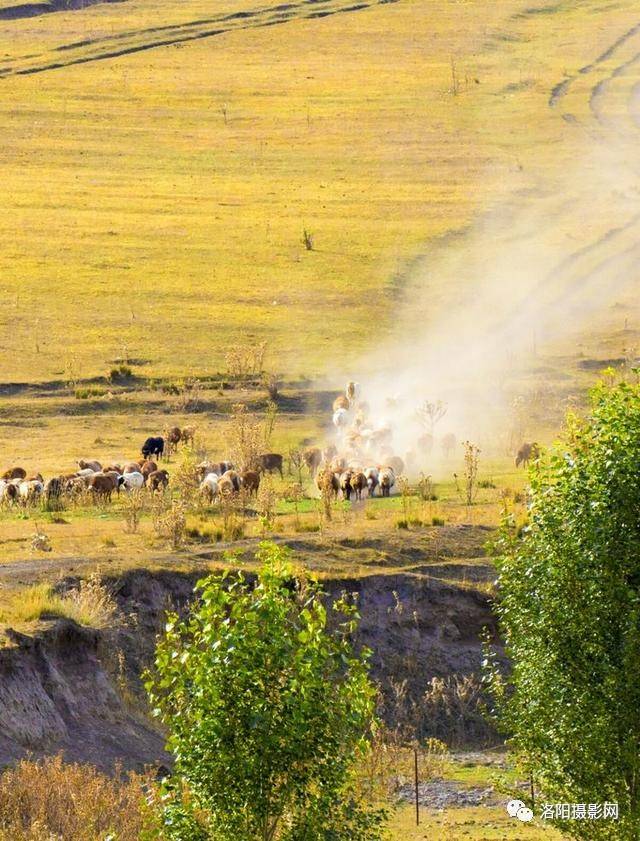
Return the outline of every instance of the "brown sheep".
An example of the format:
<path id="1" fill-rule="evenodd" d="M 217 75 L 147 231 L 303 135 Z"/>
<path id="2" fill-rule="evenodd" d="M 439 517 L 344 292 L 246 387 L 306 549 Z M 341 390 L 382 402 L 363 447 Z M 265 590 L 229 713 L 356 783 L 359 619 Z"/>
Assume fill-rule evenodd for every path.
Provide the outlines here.
<path id="1" fill-rule="evenodd" d="M 156 462 L 148 460 L 140 467 L 140 471 L 144 477 L 145 481 L 146 482 L 151 474 L 158 471 L 158 466 Z"/>
<path id="2" fill-rule="evenodd" d="M 178 446 L 182 439 L 182 432 L 180 427 L 174 426 L 164 433 L 165 437 L 167 452 L 169 455 L 176 452 L 178 448 Z"/>
<path id="3" fill-rule="evenodd" d="M 111 501 L 112 493 L 118 486 L 118 480 L 111 474 L 107 475 L 98 472 L 89 478 L 88 487 L 97 497 L 101 497 L 107 501 Z"/>
<path id="4" fill-rule="evenodd" d="M 434 436 L 428 433 L 425 433 L 418 438 L 417 443 L 419 450 L 423 452 L 428 454 L 432 451 L 434 443 Z"/>
<path id="5" fill-rule="evenodd" d="M 283 456 L 276 453 L 266 453 L 258 456 L 258 470 L 271 473 L 275 471 L 279 472 L 281 477 L 283 477 Z"/>
<path id="6" fill-rule="evenodd" d="M 223 475 L 218 482 L 217 489 L 218 487 L 218 493 L 222 496 L 230 496 L 235 492 L 235 488 L 233 482 L 229 477 Z"/>
<path id="7" fill-rule="evenodd" d="M 182 428 L 181 433 L 181 441 L 187 445 L 193 445 L 195 440 L 196 430 L 195 426 L 187 426 Z"/>
<path id="8" fill-rule="evenodd" d="M 251 495 L 257 494 L 260 483 L 260 473 L 256 471 L 244 471 L 240 476 L 240 482 L 242 487 L 246 489 L 247 493 Z"/>
<path id="9" fill-rule="evenodd" d="M 538 444 L 535 442 L 529 443 L 525 441 L 519 449 L 516 458 L 515 463 L 518 468 L 521 464 L 524 468 L 528 467 L 530 459 L 535 460 L 539 458 L 540 453 Z"/>
<path id="10" fill-rule="evenodd" d="M 308 469 L 311 476 L 315 476 L 318 468 L 322 460 L 322 455 L 321 450 L 317 447 L 312 447 L 305 450 L 303 454 L 304 461 Z"/>
<path id="11" fill-rule="evenodd" d="M 350 405 L 349 400 L 345 395 L 338 395 L 333 402 L 332 407 L 332 411 L 335 413 L 337 410 L 342 409 L 349 410 Z"/>
<path id="12" fill-rule="evenodd" d="M 322 492 L 330 490 L 331 494 L 337 498 L 338 492 L 340 488 L 338 477 L 329 465 L 323 464 L 320 467 L 316 475 L 316 487 Z"/>
<path id="13" fill-rule="evenodd" d="M 147 478 L 147 486 L 154 492 L 168 487 L 169 481 L 169 476 L 168 471 L 164 469 L 160 470 L 157 469 L 149 474 Z"/>
<path id="14" fill-rule="evenodd" d="M 236 471 L 232 470 L 227 470 L 222 474 L 221 479 L 226 479 L 230 481 L 235 492 L 239 492 L 240 488 L 240 476 Z"/>
<path id="15" fill-rule="evenodd" d="M 137 462 L 131 462 L 125 465 L 123 473 L 135 473 L 139 472 L 142 465 Z M 146 460 L 143 459 L 142 462 L 144 464 Z"/>
<path id="16" fill-rule="evenodd" d="M 362 471 L 357 471 L 352 475 L 350 484 L 357 500 L 361 500 L 363 491 L 367 486 L 367 478 Z"/>
<path id="17" fill-rule="evenodd" d="M 4 473 L 2 477 L 5 481 L 9 481 L 13 479 L 25 479 L 27 474 L 26 475 L 26 470 L 21 467 L 15 467 L 8 470 Z"/>
<path id="18" fill-rule="evenodd" d="M 103 468 L 103 473 L 109 473 L 114 472 L 121 475 L 123 471 L 121 465 L 117 464 L 112 464 Z"/>
<path id="19" fill-rule="evenodd" d="M 95 472 L 99 472 L 103 469 L 101 463 L 95 460 L 90 460 L 80 459 L 77 463 L 80 470 L 90 469 Z"/>

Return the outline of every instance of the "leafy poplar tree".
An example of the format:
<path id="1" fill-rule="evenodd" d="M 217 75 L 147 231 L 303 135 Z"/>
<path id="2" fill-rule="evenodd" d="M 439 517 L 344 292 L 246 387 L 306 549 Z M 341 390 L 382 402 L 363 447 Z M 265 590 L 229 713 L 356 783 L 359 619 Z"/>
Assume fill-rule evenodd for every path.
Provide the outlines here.
<path id="1" fill-rule="evenodd" d="M 354 764 L 367 745 L 374 712 L 374 689 L 368 678 L 367 652 L 355 653 L 352 640 L 359 618 L 354 606 L 342 599 L 334 604 L 330 628 L 318 583 L 295 577 L 286 548 L 263 543 L 259 556 L 263 564 L 255 582 L 238 573 L 209 576 L 198 583 L 199 599 L 185 619 L 170 615 L 156 654 L 155 672 L 147 684 L 155 714 L 169 730 L 168 746 L 175 756 L 175 774 L 164 796 L 165 835 L 175 839 L 229 841 L 372 841 L 380 836 L 383 813 L 362 807 L 354 786 Z"/>
<path id="2" fill-rule="evenodd" d="M 513 668 L 505 684 L 494 670 L 491 680 L 504 726 L 511 735 L 511 746 L 523 759 L 545 801 L 585 804 L 619 803 L 619 820 L 572 820 L 559 822 L 561 829 L 579 839 L 637 839 L 640 833 L 640 387 L 624 384 L 599 386 L 592 394 L 592 411 L 586 422 L 569 417 L 567 447 L 532 468 L 530 517 L 520 540 L 511 528 L 505 528 L 500 548 L 498 613 Z"/>

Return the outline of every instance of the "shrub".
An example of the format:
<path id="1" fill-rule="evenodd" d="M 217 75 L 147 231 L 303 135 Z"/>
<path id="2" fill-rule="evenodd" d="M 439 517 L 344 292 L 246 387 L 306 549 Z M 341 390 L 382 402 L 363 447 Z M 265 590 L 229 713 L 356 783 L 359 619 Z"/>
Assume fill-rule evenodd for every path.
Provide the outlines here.
<path id="1" fill-rule="evenodd" d="M 20 591 L 1 615 L 4 622 L 25 622 L 54 617 L 71 619 L 81 625 L 102 629 L 113 627 L 117 620 L 117 605 L 110 590 L 101 582 L 97 574 L 93 574 L 87 579 L 81 580 L 78 587 L 61 595 L 49 584 L 37 584 Z"/>
<path id="2" fill-rule="evenodd" d="M 113 776 L 107 776 L 90 766 L 64 762 L 59 754 L 36 762 L 23 760 L 0 775 L 0 841 L 51 841 L 55 839 L 72 839 L 76 841 L 94 841 L 98 839 L 116 838 L 120 841 L 138 841 L 144 832 L 153 829 L 153 816 L 146 805 L 145 792 L 152 781 L 147 777 L 132 773 L 125 777 L 117 767 Z"/>
<path id="3" fill-rule="evenodd" d="M 498 613 L 513 668 L 506 680 L 496 667 L 488 673 L 501 723 L 510 734 L 512 747 L 549 802 L 589 803 L 618 802 L 619 820 L 570 820 L 559 823 L 563 832 L 580 839 L 636 839 L 640 821 L 640 790 L 637 785 L 638 747 L 640 740 L 640 624 L 639 572 L 640 544 L 638 461 L 640 449 L 640 385 L 602 385 L 593 391 L 590 418 L 581 422 L 569 414 L 563 449 L 531 467 L 530 521 L 519 540 L 512 520 L 505 520 L 498 549 L 499 587 Z"/>
<path id="4" fill-rule="evenodd" d="M 242 574 L 209 576 L 198 583 L 200 599 L 185 619 L 170 615 L 156 653 L 156 675 L 146 681 L 155 714 L 169 730 L 169 746 L 176 758 L 176 779 L 167 783 L 163 811 L 166 838 L 214 838 L 218 841 L 254 841 L 258 838 L 285 841 L 373 841 L 380 838 L 381 812 L 366 809 L 355 792 L 355 764 L 368 747 L 368 733 L 373 722 L 374 690 L 367 676 L 368 652 L 355 653 L 352 640 L 359 618 L 354 608 L 343 599 L 332 605 L 331 631 L 319 584 L 295 577 L 286 548 L 263 543 L 258 556 L 263 563 L 256 582 L 246 580 Z"/>
<path id="5" fill-rule="evenodd" d="M 133 374 L 132 370 L 130 366 L 125 364 L 121 364 L 111 369 L 109 375 L 109 380 L 112 382 L 116 382 L 130 379 Z"/>

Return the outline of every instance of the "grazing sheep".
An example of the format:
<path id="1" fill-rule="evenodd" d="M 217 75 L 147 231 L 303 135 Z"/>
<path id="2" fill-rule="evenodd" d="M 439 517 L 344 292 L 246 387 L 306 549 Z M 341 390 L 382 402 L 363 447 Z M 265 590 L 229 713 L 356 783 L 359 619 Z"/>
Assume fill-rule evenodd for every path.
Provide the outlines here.
<path id="1" fill-rule="evenodd" d="M 395 483 L 395 475 L 393 469 L 390 467 L 384 467 L 379 470 L 379 474 L 378 478 L 382 497 L 389 497 L 391 490 Z"/>
<path id="2" fill-rule="evenodd" d="M 80 478 L 87 479 L 94 475 L 100 471 L 96 471 L 91 468 L 82 468 L 76 472 L 75 476 Z"/>
<path id="3" fill-rule="evenodd" d="M 232 486 L 234 492 L 239 492 L 240 488 L 240 477 L 238 473 L 234 470 L 229 469 L 222 474 L 221 479 L 229 480 L 231 482 Z"/>
<path id="4" fill-rule="evenodd" d="M 217 468 L 216 471 L 221 475 L 230 470 L 234 470 L 235 468 L 234 464 L 229 461 L 221 461 L 216 465 L 213 466 Z"/>
<path id="5" fill-rule="evenodd" d="M 141 471 L 141 465 L 137 462 L 129 462 L 124 468 L 123 474 L 137 473 Z M 146 460 L 142 460 L 143 464 L 144 464 Z"/>
<path id="6" fill-rule="evenodd" d="M 218 493 L 219 485 L 219 476 L 213 472 L 209 472 L 203 479 L 200 484 L 199 489 L 203 496 L 208 498 L 209 502 L 213 502 Z"/>
<path id="7" fill-rule="evenodd" d="M 417 443 L 419 450 L 424 453 L 429 454 L 432 452 L 434 443 L 434 436 L 428 433 L 425 433 L 418 438 Z"/>
<path id="8" fill-rule="evenodd" d="M 0 503 L 5 502 L 12 502 L 16 500 L 18 493 L 17 486 L 13 483 L 4 479 L 0 479 Z"/>
<path id="9" fill-rule="evenodd" d="M 332 419 L 333 424 L 339 431 L 347 426 L 348 420 L 348 414 L 347 410 L 343 408 L 340 408 L 334 411 Z"/>
<path id="10" fill-rule="evenodd" d="M 102 467 L 101 463 L 95 460 L 90 460 L 80 459 L 77 463 L 80 471 L 89 469 L 95 473 L 102 471 Z"/>
<path id="11" fill-rule="evenodd" d="M 258 456 L 258 469 L 262 471 L 271 473 L 277 470 L 283 478 L 283 456 L 276 453 L 268 453 Z"/>
<path id="12" fill-rule="evenodd" d="M 351 487 L 358 501 L 362 499 L 362 492 L 367 486 L 367 479 L 363 471 L 356 471 L 351 478 Z"/>
<path id="13" fill-rule="evenodd" d="M 180 443 L 182 436 L 181 429 L 175 425 L 166 432 L 166 438 L 167 448 L 170 453 L 175 452 L 179 443 Z"/>
<path id="14" fill-rule="evenodd" d="M 103 468 L 103 473 L 110 473 L 114 472 L 120 475 L 124 472 L 123 471 L 122 466 L 118 464 L 112 464 Z"/>
<path id="15" fill-rule="evenodd" d="M 358 399 L 360 395 L 360 384 L 356 382 L 351 381 L 348 382 L 345 390 L 345 394 L 348 400 L 352 403 Z"/>
<path id="16" fill-rule="evenodd" d="M 329 490 L 333 496 L 337 498 L 340 485 L 337 473 L 332 470 L 330 466 L 326 464 L 322 464 L 319 469 L 316 475 L 316 486 L 321 492 Z"/>
<path id="17" fill-rule="evenodd" d="M 125 473 L 122 478 L 122 487 L 127 491 L 142 489 L 145 483 L 143 474 L 139 472 L 132 472 L 130 473 Z"/>
<path id="18" fill-rule="evenodd" d="M 235 489 L 233 481 L 228 476 L 221 476 L 217 484 L 218 492 L 221 496 L 225 497 L 230 496 L 234 494 L 236 489 Z"/>
<path id="19" fill-rule="evenodd" d="M 260 483 L 260 473 L 257 471 L 250 471 L 244 471 L 240 476 L 240 485 L 246 490 L 249 495 L 257 494 Z"/>
<path id="20" fill-rule="evenodd" d="M 27 474 L 25 470 L 21 467 L 15 467 L 8 470 L 3 474 L 2 479 L 6 481 L 9 481 L 13 479 L 25 479 Z"/>
<path id="21" fill-rule="evenodd" d="M 196 431 L 196 427 L 192 426 L 187 426 L 182 428 L 181 435 L 182 442 L 187 445 L 193 446 L 195 439 Z"/>
<path id="22" fill-rule="evenodd" d="M 347 468 L 347 464 L 346 459 L 340 456 L 335 456 L 330 463 L 330 469 L 334 472 L 339 474 L 343 472 Z"/>
<path id="23" fill-rule="evenodd" d="M 364 471 L 364 475 L 366 479 L 368 488 L 368 493 L 372 498 L 375 494 L 375 490 L 379 484 L 379 471 L 377 467 L 367 467 Z"/>
<path id="24" fill-rule="evenodd" d="M 151 456 L 161 457 L 164 453 L 165 443 L 164 438 L 160 436 L 155 437 L 148 437 L 145 441 L 141 449 L 141 453 L 144 458 L 147 459 Z"/>
<path id="25" fill-rule="evenodd" d="M 305 450 L 303 454 L 303 458 L 311 476 L 315 476 L 318 468 L 322 460 L 322 451 L 317 447 L 312 447 Z"/>
<path id="26" fill-rule="evenodd" d="M 144 475 L 145 481 L 147 481 L 151 473 L 158 471 L 158 466 L 156 462 L 150 460 L 146 460 L 140 468 L 140 472 Z"/>
<path id="27" fill-rule="evenodd" d="M 169 481 L 169 474 L 167 470 L 163 469 L 161 470 L 156 470 L 150 473 L 147 478 L 147 484 L 153 493 L 154 492 L 168 487 Z"/>
<path id="28" fill-rule="evenodd" d="M 343 499 L 350 500 L 352 491 L 353 490 L 351 482 L 353 473 L 349 470 L 346 470 L 340 475 L 339 480 L 339 484 Z"/>
<path id="29" fill-rule="evenodd" d="M 44 486 L 43 482 L 39 479 L 30 479 L 26 480 L 22 480 L 18 485 L 18 495 L 21 501 L 25 504 L 31 503 L 38 499 L 42 493 Z"/>
<path id="30" fill-rule="evenodd" d="M 525 442 L 519 449 L 515 461 L 516 466 L 518 467 L 522 464 L 525 468 L 529 466 L 529 461 L 538 459 L 540 454 L 539 445 L 535 442 L 529 443 Z"/>
<path id="31" fill-rule="evenodd" d="M 404 471 L 405 466 L 404 461 L 399 456 L 393 456 L 387 460 L 387 466 L 391 467 L 395 475 L 401 475 Z"/>
<path id="32" fill-rule="evenodd" d="M 64 483 L 62 477 L 53 477 L 46 482 L 44 486 L 44 496 L 47 503 L 53 503 L 61 498 L 64 491 Z"/>
<path id="33" fill-rule="evenodd" d="M 110 503 L 113 491 L 117 489 L 119 484 L 125 482 L 125 477 L 115 477 L 111 474 L 96 473 L 89 479 L 88 488 L 92 493 Z"/>
<path id="34" fill-rule="evenodd" d="M 199 478 L 201 483 L 207 475 L 211 473 L 216 472 L 214 464 L 208 460 L 204 460 L 196 466 L 196 471 Z"/>
<path id="35" fill-rule="evenodd" d="M 443 438 L 441 443 L 442 449 L 444 456 L 448 458 L 455 448 L 457 443 L 456 436 L 452 433 L 447 433 Z"/>
<path id="36" fill-rule="evenodd" d="M 350 406 L 349 399 L 343 395 L 339 395 L 333 402 L 332 407 L 332 411 L 335 412 L 341 409 L 348 410 Z"/>

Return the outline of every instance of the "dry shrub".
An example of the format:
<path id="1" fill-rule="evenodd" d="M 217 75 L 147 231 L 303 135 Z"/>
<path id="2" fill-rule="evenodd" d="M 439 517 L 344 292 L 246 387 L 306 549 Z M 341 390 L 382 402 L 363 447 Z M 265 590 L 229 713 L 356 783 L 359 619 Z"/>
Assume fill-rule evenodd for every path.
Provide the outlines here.
<path id="1" fill-rule="evenodd" d="M 227 447 L 231 461 L 240 470 L 255 470 L 258 465 L 258 457 L 263 450 L 264 434 L 262 422 L 256 415 L 250 412 L 244 404 L 235 404 L 231 415 L 227 437 Z"/>
<path id="2" fill-rule="evenodd" d="M 228 374 L 233 377 L 242 379 L 251 376 L 259 375 L 263 370 L 267 346 L 266 342 L 255 344 L 236 344 L 225 354 L 225 362 Z"/>
<path id="3" fill-rule="evenodd" d="M 201 382 L 196 378 L 191 378 L 182 382 L 178 385 L 179 393 L 176 402 L 176 410 L 181 413 L 192 413 L 198 410 L 201 400 L 203 387 Z"/>
<path id="4" fill-rule="evenodd" d="M 145 497 L 143 489 L 133 489 L 125 494 L 123 508 L 125 522 L 124 529 L 125 533 L 133 534 L 137 533 L 141 517 L 145 509 Z"/>
<path id="5" fill-rule="evenodd" d="M 196 501 L 197 494 L 200 482 L 200 475 L 198 471 L 198 464 L 200 460 L 194 446 L 189 446 L 183 448 L 180 454 L 180 459 L 176 467 L 171 476 L 171 484 L 184 504 L 191 507 Z"/>
<path id="6" fill-rule="evenodd" d="M 270 400 L 275 402 L 278 398 L 279 394 L 279 384 L 277 374 L 264 372 L 261 379 L 262 384 L 265 389 Z"/>
<path id="7" fill-rule="evenodd" d="M 240 497 L 234 493 L 223 493 L 218 496 L 223 523 L 222 533 L 225 541 L 234 541 L 242 538 L 244 534 L 244 519 L 242 515 L 242 502 Z"/>
<path id="8" fill-rule="evenodd" d="M 184 502 L 177 500 L 173 500 L 169 509 L 155 518 L 154 525 L 157 535 L 168 540 L 173 549 L 177 549 L 184 544 L 186 533 L 186 507 Z"/>
<path id="9" fill-rule="evenodd" d="M 464 450 L 464 471 L 461 477 L 454 473 L 454 479 L 458 493 L 468 506 L 472 505 L 477 494 L 478 486 L 478 476 L 480 448 L 469 441 L 463 442 Z M 460 477 L 463 481 L 462 487 L 459 481 Z"/>
<path id="10" fill-rule="evenodd" d="M 153 827 L 153 816 L 146 802 L 146 793 L 152 785 L 151 778 L 132 773 L 126 777 L 118 767 L 113 777 L 108 777 L 91 766 L 67 763 L 58 755 L 35 762 L 23 760 L 0 775 L 0 841 L 95 841 L 99 839 L 116 838 L 120 841 L 136 841 Z"/>
<path id="11" fill-rule="evenodd" d="M 82 625 L 100 629 L 112 628 L 117 623 L 117 605 L 110 589 L 102 583 L 97 573 L 93 573 L 88 579 L 80 581 L 78 588 L 70 590 L 63 594 L 56 593 L 50 585 L 40 584 L 21 590 L 0 617 L 4 622 L 28 622 L 47 617 L 68 618 Z"/>
<path id="12" fill-rule="evenodd" d="M 272 531 L 275 523 L 275 510 L 278 498 L 271 476 L 265 474 L 260 484 L 257 495 L 257 511 L 262 531 L 263 536 L 268 532 Z"/>
<path id="13" fill-rule="evenodd" d="M 421 730 L 431 736 L 441 739 L 451 746 L 486 745 L 495 742 L 496 734 L 489 720 L 485 715 L 481 681 L 473 674 L 464 675 L 454 674 L 443 678 L 433 677 L 430 682 L 418 706 Z"/>

